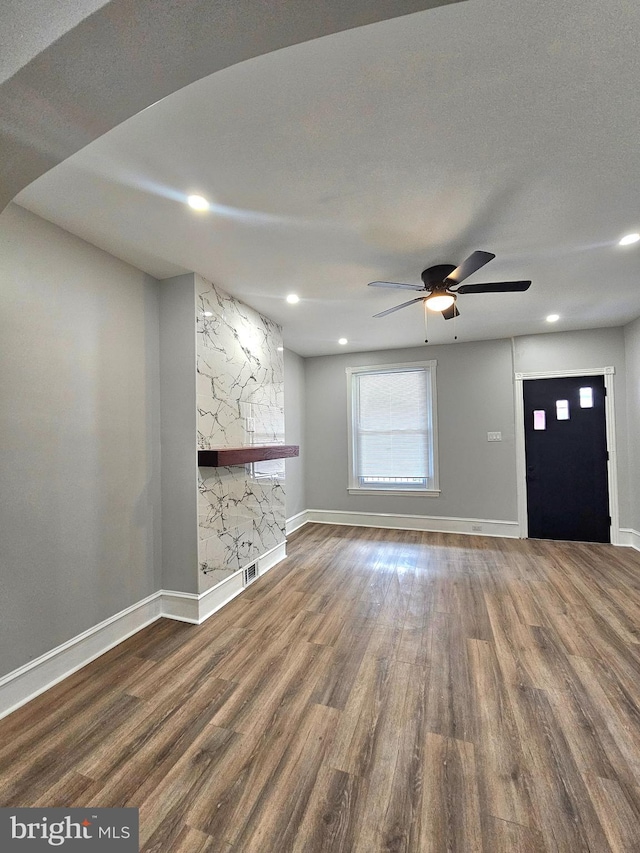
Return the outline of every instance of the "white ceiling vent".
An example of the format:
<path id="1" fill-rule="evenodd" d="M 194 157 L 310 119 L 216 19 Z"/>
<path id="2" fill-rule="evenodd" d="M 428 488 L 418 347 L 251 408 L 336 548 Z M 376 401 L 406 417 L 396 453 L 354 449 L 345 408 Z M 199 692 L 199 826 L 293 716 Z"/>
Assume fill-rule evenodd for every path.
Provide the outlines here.
<path id="1" fill-rule="evenodd" d="M 254 581 L 258 576 L 257 562 L 249 566 L 245 567 L 243 571 L 243 583 L 245 587 Z"/>

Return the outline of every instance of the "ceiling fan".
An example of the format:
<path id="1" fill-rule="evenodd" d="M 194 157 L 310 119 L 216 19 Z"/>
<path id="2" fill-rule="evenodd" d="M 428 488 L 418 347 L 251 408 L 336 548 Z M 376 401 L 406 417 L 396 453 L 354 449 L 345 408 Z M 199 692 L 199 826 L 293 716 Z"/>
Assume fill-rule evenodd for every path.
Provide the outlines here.
<path id="1" fill-rule="evenodd" d="M 430 310 L 440 311 L 445 319 L 452 319 L 460 314 L 456 306 L 457 294 L 478 293 L 498 293 L 527 291 L 532 281 L 518 281 L 480 284 L 462 285 L 463 281 L 494 258 L 494 254 L 482 251 L 475 251 L 458 266 L 443 264 L 430 267 L 421 272 L 422 285 L 380 281 L 369 282 L 369 286 L 382 287 L 418 291 L 426 294 L 376 314 L 374 317 L 382 317 L 422 300 Z"/>

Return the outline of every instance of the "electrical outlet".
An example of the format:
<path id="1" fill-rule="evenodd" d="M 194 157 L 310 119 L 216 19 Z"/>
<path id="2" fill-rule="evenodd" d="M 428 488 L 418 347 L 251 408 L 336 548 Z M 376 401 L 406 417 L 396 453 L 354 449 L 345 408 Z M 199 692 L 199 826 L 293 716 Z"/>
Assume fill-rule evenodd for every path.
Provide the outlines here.
<path id="1" fill-rule="evenodd" d="M 487 435 L 487 440 L 490 442 L 494 442 L 503 440 L 502 439 L 502 435 L 500 431 L 496 431 L 498 432 L 488 432 Z"/>
<path id="2" fill-rule="evenodd" d="M 475 525 L 472 525 L 472 532 L 481 532 L 482 530 L 482 525 L 477 524 L 473 524 Z"/>
<path id="3" fill-rule="evenodd" d="M 255 430 L 255 419 L 252 417 L 247 417 L 246 420 L 246 431 L 250 433 L 254 432 Z"/>

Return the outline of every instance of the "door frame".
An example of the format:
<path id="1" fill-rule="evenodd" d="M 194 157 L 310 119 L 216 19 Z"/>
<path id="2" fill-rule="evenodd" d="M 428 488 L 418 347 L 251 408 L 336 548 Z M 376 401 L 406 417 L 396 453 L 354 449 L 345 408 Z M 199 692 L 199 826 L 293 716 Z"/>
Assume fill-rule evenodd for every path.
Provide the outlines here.
<path id="1" fill-rule="evenodd" d="M 615 368 L 610 366 L 596 368 L 533 372 L 515 372 L 515 433 L 517 484 L 517 503 L 520 538 L 528 538 L 528 517 L 526 471 L 525 431 L 524 408 L 524 380 L 570 377 L 604 376 L 605 397 L 606 446 L 608 454 L 608 465 L 609 514 L 611 518 L 610 534 L 611 544 L 620 545 L 618 486 L 615 417 L 614 392 L 614 380 Z"/>

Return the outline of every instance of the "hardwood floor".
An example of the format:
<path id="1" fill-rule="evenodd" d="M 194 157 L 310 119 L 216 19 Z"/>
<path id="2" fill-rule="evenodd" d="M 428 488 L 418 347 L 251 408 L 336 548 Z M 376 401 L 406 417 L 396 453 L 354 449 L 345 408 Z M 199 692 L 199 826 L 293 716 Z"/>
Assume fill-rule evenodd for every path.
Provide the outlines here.
<path id="1" fill-rule="evenodd" d="M 142 850 L 184 853 L 447 853 L 638 852 L 640 848 L 640 553 L 602 545 L 513 540 L 308 524 L 290 538 L 287 559 L 199 628 L 162 619 L 0 722 L 0 806 L 139 806 Z"/>

